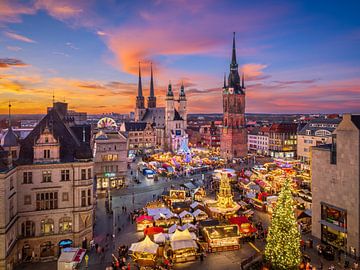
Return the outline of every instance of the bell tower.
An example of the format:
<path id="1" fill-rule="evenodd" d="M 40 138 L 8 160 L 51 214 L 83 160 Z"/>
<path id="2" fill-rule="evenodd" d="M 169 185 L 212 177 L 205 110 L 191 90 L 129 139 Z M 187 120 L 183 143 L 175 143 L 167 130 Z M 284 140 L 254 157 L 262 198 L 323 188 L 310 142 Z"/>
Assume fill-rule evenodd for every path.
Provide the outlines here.
<path id="1" fill-rule="evenodd" d="M 138 93 L 136 98 L 135 117 L 135 121 L 141 121 L 146 111 L 145 106 L 144 95 L 143 97 L 142 87 L 141 72 L 140 61 L 139 64 L 139 74 L 138 89 Z"/>
<path id="2" fill-rule="evenodd" d="M 224 77 L 224 85 L 222 89 L 223 103 L 223 124 L 220 147 L 222 156 L 227 159 L 242 157 L 247 155 L 247 135 L 245 115 L 245 95 L 244 74 L 242 74 L 242 81 L 240 79 L 236 57 L 235 32 L 234 33 L 233 38 L 232 57 L 228 79 L 228 84 L 226 84 L 226 77 Z"/>

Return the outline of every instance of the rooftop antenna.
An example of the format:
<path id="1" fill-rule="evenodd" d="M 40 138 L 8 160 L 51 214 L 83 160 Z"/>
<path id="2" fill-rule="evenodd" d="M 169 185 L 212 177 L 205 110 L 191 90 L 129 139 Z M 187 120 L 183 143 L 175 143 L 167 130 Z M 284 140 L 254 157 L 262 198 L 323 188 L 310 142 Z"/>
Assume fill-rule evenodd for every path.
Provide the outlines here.
<path id="1" fill-rule="evenodd" d="M 55 97 L 54 90 L 53 88 L 53 93 L 52 97 L 53 107 L 55 102 Z"/>

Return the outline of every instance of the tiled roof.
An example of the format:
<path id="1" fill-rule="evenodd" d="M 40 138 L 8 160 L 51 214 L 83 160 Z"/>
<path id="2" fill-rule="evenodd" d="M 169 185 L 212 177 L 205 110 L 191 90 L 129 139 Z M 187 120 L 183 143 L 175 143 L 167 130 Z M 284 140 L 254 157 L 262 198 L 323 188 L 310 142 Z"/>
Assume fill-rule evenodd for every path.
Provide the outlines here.
<path id="1" fill-rule="evenodd" d="M 336 128 L 339 123 L 342 122 L 340 118 L 335 119 L 325 118 L 316 118 L 314 119 L 313 119 L 309 122 L 303 127 L 302 127 L 298 133 L 300 135 L 309 135 L 314 136 L 316 131 L 321 130 L 326 130 L 332 133 Z M 308 131 L 310 131 L 310 135 L 309 133 Z"/>
<path id="2" fill-rule="evenodd" d="M 47 127 L 51 130 L 55 138 L 59 140 L 60 146 L 60 162 L 72 162 L 83 159 L 92 159 L 92 153 L 90 145 L 91 128 L 89 125 L 75 126 L 69 127 L 60 117 L 56 110 L 50 110 L 47 114 L 21 143 L 19 158 L 16 163 L 23 164 L 33 164 L 33 146 L 43 130 Z"/>
<path id="3" fill-rule="evenodd" d="M 126 132 L 133 131 L 141 131 L 145 130 L 147 123 L 145 122 L 125 122 L 125 130 Z"/>
<path id="4" fill-rule="evenodd" d="M 269 131 L 271 132 L 284 133 L 296 133 L 297 131 L 297 124 L 293 123 L 274 123 L 276 124 L 272 124 Z"/>

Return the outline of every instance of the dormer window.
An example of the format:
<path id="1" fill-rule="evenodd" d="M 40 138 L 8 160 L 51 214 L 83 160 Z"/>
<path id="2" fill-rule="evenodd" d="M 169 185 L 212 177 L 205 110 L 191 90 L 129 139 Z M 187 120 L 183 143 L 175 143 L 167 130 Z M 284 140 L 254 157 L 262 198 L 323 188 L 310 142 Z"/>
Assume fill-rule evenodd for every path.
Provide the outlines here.
<path id="1" fill-rule="evenodd" d="M 45 143 L 49 143 L 49 138 L 47 137 L 45 137 Z"/>

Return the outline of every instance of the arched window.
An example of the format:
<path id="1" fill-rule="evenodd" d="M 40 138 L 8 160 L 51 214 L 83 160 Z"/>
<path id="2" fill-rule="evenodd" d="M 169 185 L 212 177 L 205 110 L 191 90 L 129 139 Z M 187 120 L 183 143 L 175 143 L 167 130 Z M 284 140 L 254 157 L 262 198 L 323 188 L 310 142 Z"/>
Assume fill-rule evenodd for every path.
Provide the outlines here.
<path id="1" fill-rule="evenodd" d="M 21 233 L 22 237 L 34 237 L 35 235 L 35 223 L 32 221 L 26 221 L 21 224 Z"/>
<path id="2" fill-rule="evenodd" d="M 49 234 L 53 234 L 54 232 L 54 221 L 51 219 L 44 219 L 42 220 L 41 221 L 41 233 L 44 235 Z"/>
<path id="3" fill-rule="evenodd" d="M 228 122 L 227 124 L 227 118 L 225 118 L 224 122 L 224 126 L 227 127 Z"/>
<path id="4" fill-rule="evenodd" d="M 64 217 L 60 219 L 59 224 L 59 231 L 60 233 L 64 233 L 71 232 L 72 230 L 72 219 L 69 217 Z"/>

